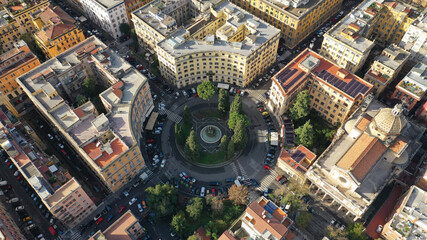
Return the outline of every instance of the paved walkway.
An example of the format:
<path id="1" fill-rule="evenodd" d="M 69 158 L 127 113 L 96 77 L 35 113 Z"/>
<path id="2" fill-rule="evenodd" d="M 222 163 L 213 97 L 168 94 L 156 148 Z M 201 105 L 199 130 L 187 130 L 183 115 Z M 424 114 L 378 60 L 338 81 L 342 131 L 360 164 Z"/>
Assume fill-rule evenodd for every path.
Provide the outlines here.
<path id="1" fill-rule="evenodd" d="M 384 226 L 386 222 L 386 220 L 392 212 L 397 202 L 403 191 L 403 188 L 399 185 L 396 184 L 388 197 L 384 202 L 382 206 L 373 218 L 369 224 L 366 229 L 366 232 L 371 238 L 376 239 L 380 238 L 380 234 L 376 232 L 378 226 L 380 225 Z"/>

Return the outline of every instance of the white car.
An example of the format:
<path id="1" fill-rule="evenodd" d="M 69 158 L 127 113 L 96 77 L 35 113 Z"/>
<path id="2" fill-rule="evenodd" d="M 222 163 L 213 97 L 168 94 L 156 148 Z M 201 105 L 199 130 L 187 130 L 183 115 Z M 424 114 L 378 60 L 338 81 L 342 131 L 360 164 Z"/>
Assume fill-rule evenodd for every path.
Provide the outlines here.
<path id="1" fill-rule="evenodd" d="M 143 212 L 143 209 L 141 204 L 139 202 L 138 206 L 137 204 L 139 212 Z"/>
<path id="2" fill-rule="evenodd" d="M 53 137 L 49 132 L 48 136 L 50 140 L 53 140 Z"/>
<path id="3" fill-rule="evenodd" d="M 164 166 L 165 168 L 166 160 L 166 159 L 163 159 L 160 166 L 163 168 Z"/>
<path id="4" fill-rule="evenodd" d="M 129 201 L 129 205 L 131 205 L 137 201 L 137 198 L 133 197 L 135 198 L 133 198 Z"/>
<path id="5" fill-rule="evenodd" d="M 129 196 L 129 193 L 127 191 L 123 191 L 123 193 L 125 197 Z"/>

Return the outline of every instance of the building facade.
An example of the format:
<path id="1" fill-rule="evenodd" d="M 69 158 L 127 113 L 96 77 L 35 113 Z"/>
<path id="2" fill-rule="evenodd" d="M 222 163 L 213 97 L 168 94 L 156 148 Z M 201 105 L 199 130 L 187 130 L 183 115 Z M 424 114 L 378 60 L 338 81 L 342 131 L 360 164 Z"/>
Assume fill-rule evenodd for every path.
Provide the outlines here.
<path id="1" fill-rule="evenodd" d="M 87 16 L 99 26 L 106 32 L 116 39 L 120 37 L 122 34 L 119 28 L 120 24 L 125 23 L 129 23 L 126 9 L 124 0 L 81 0 L 81 2 L 83 9 Z"/>
<path id="2" fill-rule="evenodd" d="M 392 99 L 393 98 L 401 100 L 405 107 L 410 110 L 424 97 L 427 90 L 427 65 L 422 63 L 418 63 L 417 65 L 413 67 L 411 71 L 398 83 L 392 95 Z"/>
<path id="3" fill-rule="evenodd" d="M 410 52 L 410 57 L 412 61 L 417 62 L 422 62 L 427 65 L 427 10 L 425 10 L 408 28 L 399 45 L 401 47 Z"/>
<path id="4" fill-rule="evenodd" d="M 63 136 L 96 175 L 114 193 L 146 167 L 142 156 L 139 142 L 141 137 L 142 124 L 154 108 L 149 84 L 147 79 L 111 49 L 95 37 L 91 37 L 52 59 L 46 62 L 36 69 L 20 77 L 18 82 L 39 110 Z M 99 95 L 107 113 L 99 114 L 94 105 L 89 101 L 76 108 L 66 102 L 63 96 L 76 102 L 76 96 L 82 93 L 81 86 L 86 77 L 97 79 L 98 83 L 108 88 Z"/>
<path id="5" fill-rule="evenodd" d="M 28 98 L 23 93 L 21 88 L 15 80 L 18 77 L 40 65 L 38 57 L 33 54 L 27 45 L 23 40 L 21 40 L 14 43 L 14 48 L 0 55 L 0 104 L 5 106 L 11 113 L 17 117 L 19 117 L 20 113 L 24 110 L 24 105 L 29 102 L 25 100 Z"/>
<path id="6" fill-rule="evenodd" d="M 15 1 L 10 5 L 5 6 L 4 10 L 0 11 L 0 44 L 3 51 L 8 51 L 12 49 L 14 42 L 17 42 L 23 34 L 28 33 L 32 34 L 37 30 L 30 19 L 32 14 L 41 10 L 49 6 L 50 2 L 47 0 L 39 1 L 35 0 L 25 1 L 26 2 Z"/>
<path id="7" fill-rule="evenodd" d="M 76 21 L 58 6 L 50 6 L 32 15 L 32 20 L 38 31 L 34 35 L 34 39 L 45 55 L 49 58 L 51 58 L 63 52 L 82 41 L 86 39 L 82 30 L 76 26 Z"/>
<path id="8" fill-rule="evenodd" d="M 388 240 L 406 240 L 427 239 L 427 222 L 423 216 L 427 215 L 427 193 L 425 190 L 421 189 L 416 186 L 412 186 L 406 193 L 402 195 L 398 203 L 388 219 L 382 230 L 381 235 L 382 238 Z"/>
<path id="9" fill-rule="evenodd" d="M 293 48 L 304 39 L 313 32 L 331 17 L 337 13 L 341 7 L 343 0 L 282 0 L 278 1 L 258 0 L 232 0 L 233 3 L 267 22 L 282 31 L 282 34 L 286 47 Z"/>
<path id="10" fill-rule="evenodd" d="M 223 82 L 242 86 L 246 86 L 266 69 L 275 62 L 280 35 L 280 31 L 227 1 L 223 1 L 209 12 L 204 13 L 196 22 L 187 28 L 180 28 L 167 38 L 157 44 L 157 54 L 159 61 L 161 74 L 169 82 L 179 88 L 192 84 L 206 81 Z"/>
<path id="11" fill-rule="evenodd" d="M 219 238 L 219 240 L 255 239 L 265 240 L 270 239 L 276 239 L 280 240 L 285 239 L 291 239 L 296 236 L 290 229 L 294 222 L 288 217 L 286 213 L 271 201 L 263 197 L 262 197 L 253 202 L 248 206 L 243 214 L 236 220 L 232 224 L 229 229 L 224 232 Z"/>
<path id="12" fill-rule="evenodd" d="M 0 235 L 3 239 L 12 240 L 18 240 L 25 239 L 24 235 L 23 234 L 17 224 L 14 220 L 10 213 L 11 210 L 6 207 L 7 202 L 3 201 L 1 202 L 0 203 Z"/>
<path id="13" fill-rule="evenodd" d="M 368 98 L 364 103 L 338 131 L 329 147 L 318 157 L 316 161 L 305 174 L 310 183 L 310 193 L 322 199 L 323 204 L 338 213 L 346 212 L 343 216 L 356 220 L 365 216 L 366 211 L 386 185 L 388 185 L 392 178 L 404 170 L 421 147 L 420 137 L 425 133 L 425 127 L 421 126 L 414 122 L 409 122 L 402 114 L 404 109 L 402 105 L 397 105 L 393 108 L 387 108 L 380 102 Z"/>
<path id="14" fill-rule="evenodd" d="M 133 23 L 132 18 L 132 12 L 133 12 L 138 9 L 144 6 L 150 2 L 152 2 L 149 0 L 124 0 L 126 11 L 129 23 L 132 27 Z"/>
<path id="15" fill-rule="evenodd" d="M 304 183 L 306 179 L 304 174 L 306 173 L 308 169 L 314 161 L 316 157 L 316 155 L 308 149 L 302 145 L 300 145 L 293 150 L 289 151 L 283 149 L 278 159 L 277 163 L 277 167 L 286 172 L 287 176 L 294 179 L 300 183 Z"/>
<path id="16" fill-rule="evenodd" d="M 388 85 L 388 84 L 392 82 L 405 64 L 409 58 L 409 53 L 401 48 L 393 44 L 388 47 L 384 49 L 380 56 L 376 57 L 370 68 L 366 73 L 364 77 L 364 80 L 372 84 L 374 87 L 373 93 L 378 97 Z"/>
<path id="17" fill-rule="evenodd" d="M 127 212 L 123 214 L 120 218 L 113 223 L 105 230 L 101 232 L 100 230 L 88 239 L 91 240 L 115 240 L 119 236 L 120 240 L 132 240 L 141 239 L 141 238 L 145 232 L 144 229 L 135 216 L 129 209 Z"/>
<path id="18" fill-rule="evenodd" d="M 372 90 L 373 86 L 345 69 L 340 67 L 311 50 L 307 49 L 294 58 L 291 62 L 272 77 L 272 84 L 270 88 L 270 95 L 267 107 L 272 111 L 278 115 L 284 114 L 289 108 L 293 100 L 301 90 L 307 89 L 311 97 L 310 107 L 315 110 L 326 120 L 332 124 L 337 125 L 342 123 L 357 109 Z"/>
<path id="19" fill-rule="evenodd" d="M 3 112 L 0 112 L 1 126 L 0 139 L 0 143 L 3 149 L 7 152 L 20 175 L 27 181 L 37 195 L 39 200 L 35 201 L 40 205 L 40 209 L 44 208 L 50 212 L 54 218 L 60 221 L 67 227 L 73 228 L 95 210 L 96 206 L 77 181 L 69 175 L 68 171 L 58 165 L 59 161 L 53 157 L 49 157 L 29 138 L 22 134 L 20 130 L 29 129 L 29 125 L 19 122 L 13 125 Z M 9 127 L 14 126 L 14 128 Z"/>

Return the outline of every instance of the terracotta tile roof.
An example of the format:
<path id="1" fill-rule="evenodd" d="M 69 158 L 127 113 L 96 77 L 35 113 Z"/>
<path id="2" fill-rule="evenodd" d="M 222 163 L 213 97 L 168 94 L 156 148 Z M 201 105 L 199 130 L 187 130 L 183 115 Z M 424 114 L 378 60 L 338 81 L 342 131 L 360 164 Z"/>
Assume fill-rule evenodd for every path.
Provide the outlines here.
<path id="1" fill-rule="evenodd" d="M 350 169 L 358 163 L 375 143 L 378 139 L 369 135 L 365 133 L 356 140 L 356 141 L 339 161 L 337 164 L 337 166 L 343 169 L 348 170 Z"/>
<path id="2" fill-rule="evenodd" d="M 401 150 L 405 148 L 408 143 L 408 140 L 402 136 L 401 136 L 397 138 L 390 147 L 390 150 L 394 151 L 394 152 L 399 154 L 401 151 Z"/>
<path id="3" fill-rule="evenodd" d="M 360 182 L 362 181 L 369 171 L 375 164 L 380 158 L 387 148 L 376 138 L 375 139 L 374 144 L 368 150 L 364 156 L 352 166 L 353 170 L 351 172 L 356 179 Z"/>
<path id="4" fill-rule="evenodd" d="M 287 235 L 286 234 L 285 239 L 290 240 L 294 239 L 295 235 L 294 232 L 290 231 L 289 231 Z"/>
<path id="5" fill-rule="evenodd" d="M 72 29 L 76 28 L 75 27 L 74 25 L 68 24 L 59 23 L 59 24 L 52 25 L 45 29 L 46 35 L 49 41 L 56 38 L 62 34 L 66 33 Z"/>
<path id="6" fill-rule="evenodd" d="M 357 128 L 362 131 L 365 131 L 367 128 L 372 119 L 372 117 L 370 115 L 366 114 L 365 113 L 357 124 L 356 127 Z"/>
<path id="7" fill-rule="evenodd" d="M 73 110 L 75 114 L 76 114 L 78 118 L 82 118 L 83 117 L 86 115 L 84 111 L 80 108 L 75 109 Z"/>
<path id="8" fill-rule="evenodd" d="M 367 75 L 368 75 L 372 78 L 373 78 L 378 81 L 384 84 L 387 83 L 388 80 L 382 76 L 382 74 L 378 72 L 374 71 L 372 69 L 368 71 Z"/>
<path id="9" fill-rule="evenodd" d="M 113 89 L 112 92 L 119 98 L 121 98 L 122 94 L 122 90 L 115 88 L 117 89 Z"/>
<path id="10" fill-rule="evenodd" d="M 356 30 L 356 31 L 360 30 L 360 26 L 355 23 L 350 23 L 349 26 L 350 27 Z"/>
<path id="11" fill-rule="evenodd" d="M 227 229 L 218 239 L 219 240 L 239 240 L 236 238 L 232 235 L 231 234 Z"/>
<path id="12" fill-rule="evenodd" d="M 112 86 L 113 89 L 117 89 L 123 87 L 124 85 L 123 81 L 119 81 L 117 82 L 113 85 Z"/>
<path id="13" fill-rule="evenodd" d="M 253 226 L 258 232 L 262 234 L 266 231 L 268 231 L 274 236 L 278 239 L 281 239 L 288 231 L 287 227 L 281 223 L 282 219 L 275 218 L 279 215 L 273 213 L 272 215 L 267 212 L 261 204 L 256 201 L 249 205 L 246 211 L 253 219 L 252 220 Z M 263 213 L 264 211 L 267 217 L 263 218 Z M 281 210 L 279 207 L 276 211 Z"/>
<path id="14" fill-rule="evenodd" d="M 305 158 L 306 158 L 311 161 L 312 161 L 316 158 L 316 154 L 315 154 L 308 149 L 304 146 L 303 145 L 299 145 L 296 149 L 297 150 L 299 150 L 305 154 Z"/>
<path id="15" fill-rule="evenodd" d="M 75 20 L 67 13 L 62 9 L 60 7 L 56 6 L 55 7 L 49 6 L 49 7 L 45 9 L 41 12 L 38 15 L 44 24 L 48 25 L 51 21 L 53 23 L 57 23 L 61 22 L 67 24 L 74 24 Z"/>
<path id="16" fill-rule="evenodd" d="M 83 149 L 99 167 L 103 168 L 122 153 L 128 149 L 128 147 L 118 138 L 114 140 L 110 143 L 112 150 L 114 151 L 110 154 L 109 155 L 106 151 L 102 151 L 100 148 L 101 146 L 96 147 L 96 145 L 97 141 L 93 141 L 85 146 L 84 145 Z"/>

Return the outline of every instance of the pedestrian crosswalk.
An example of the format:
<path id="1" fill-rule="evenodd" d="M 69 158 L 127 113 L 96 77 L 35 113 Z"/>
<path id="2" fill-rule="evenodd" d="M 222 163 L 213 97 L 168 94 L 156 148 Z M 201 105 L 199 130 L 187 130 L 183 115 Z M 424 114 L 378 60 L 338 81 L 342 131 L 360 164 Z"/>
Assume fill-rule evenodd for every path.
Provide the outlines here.
<path id="1" fill-rule="evenodd" d="M 263 191 L 268 187 L 270 186 L 272 182 L 274 182 L 276 178 L 279 175 L 273 170 L 269 170 L 270 172 L 271 173 L 267 175 L 261 180 L 260 185 L 258 188 L 258 190 Z"/>
<path id="2" fill-rule="evenodd" d="M 239 161 L 237 161 L 238 168 L 240 169 L 241 173 L 240 177 L 241 176 L 245 179 L 249 179 L 249 177 L 245 170 L 241 165 Z"/>
<path id="3" fill-rule="evenodd" d="M 265 95 L 264 97 L 264 92 L 266 91 L 258 90 L 247 90 L 249 94 L 254 101 L 259 101 L 264 103 L 266 100 Z"/>
<path id="4" fill-rule="evenodd" d="M 160 112 L 158 113 L 162 114 L 166 114 L 168 118 L 169 119 L 174 122 L 177 123 L 179 123 L 182 119 L 182 117 L 173 112 L 169 111 L 171 110 L 165 109 L 164 108 L 158 111 Z"/>
<path id="5" fill-rule="evenodd" d="M 61 236 L 59 236 L 55 239 L 60 240 L 81 240 L 86 239 L 79 233 L 81 232 L 77 231 L 70 230 L 70 231 L 66 233 Z"/>

